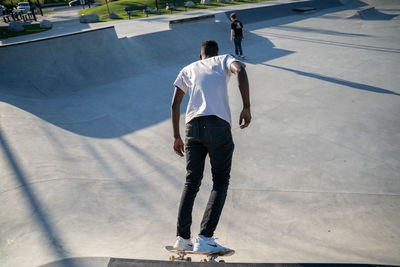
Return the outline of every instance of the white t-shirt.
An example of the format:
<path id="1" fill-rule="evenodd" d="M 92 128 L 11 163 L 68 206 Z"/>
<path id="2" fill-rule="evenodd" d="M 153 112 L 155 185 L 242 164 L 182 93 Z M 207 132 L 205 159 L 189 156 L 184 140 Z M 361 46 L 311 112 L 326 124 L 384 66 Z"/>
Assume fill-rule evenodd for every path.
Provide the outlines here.
<path id="1" fill-rule="evenodd" d="M 231 124 L 231 115 L 227 90 L 227 84 L 231 75 L 230 65 L 237 60 L 230 55 L 221 55 L 197 61 L 183 68 L 175 80 L 174 85 L 189 94 L 189 100 L 186 112 L 185 123 L 187 123 L 197 117 L 211 115 L 217 116 Z"/>

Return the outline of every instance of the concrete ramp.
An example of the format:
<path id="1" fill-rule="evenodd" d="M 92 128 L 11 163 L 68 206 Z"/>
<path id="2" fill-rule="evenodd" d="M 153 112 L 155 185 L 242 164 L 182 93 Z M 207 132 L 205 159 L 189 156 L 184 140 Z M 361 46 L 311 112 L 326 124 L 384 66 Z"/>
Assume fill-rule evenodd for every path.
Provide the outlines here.
<path id="1" fill-rule="evenodd" d="M 395 7 L 400 5 L 400 0 L 339 0 L 343 5 L 350 6 L 354 6 L 352 7 L 358 6 L 362 6 L 366 7 L 366 6 L 385 7 Z"/>
<path id="2" fill-rule="evenodd" d="M 296 1 L 289 3 L 273 3 L 269 6 L 237 10 L 233 12 L 235 12 L 243 23 L 248 24 L 282 17 L 295 15 L 299 12 L 295 10 L 307 9 L 311 9 L 314 11 L 322 10 L 340 6 L 343 4 L 338 0 L 311 0 L 309 1 Z M 231 12 L 226 12 L 226 15 L 228 18 Z"/>
<path id="3" fill-rule="evenodd" d="M 196 58 L 202 41 L 210 39 L 217 40 L 221 47 L 221 52 L 227 52 L 223 48 L 228 46 L 229 41 L 226 37 L 225 25 L 208 20 L 204 23 L 197 23 L 176 28 L 170 30 L 127 38 L 118 39 L 117 35 L 113 26 L 99 29 L 63 35 L 29 42 L 0 46 L 0 51 L 3 62 L 8 62 L 6 68 L 0 68 L 0 74 L 2 81 L 0 86 L 2 94 L 33 98 L 59 97 L 71 95 L 86 88 L 98 86 L 103 84 L 121 80 L 169 65 L 170 60 L 177 60 L 183 63 Z M 28 67 L 30 71 L 24 72 L 21 79 L 21 70 Z M 183 38 L 189 34 L 194 35 L 189 39 Z M 250 39 L 255 35 L 249 35 Z M 150 50 L 148 44 L 152 44 Z"/>
<path id="4" fill-rule="evenodd" d="M 2 80 L 0 87 L 0 100 L 18 107 L 59 127 L 82 135 L 105 138 L 116 137 L 164 120 L 170 116 L 163 112 L 169 109 L 170 91 L 163 88 L 171 88 L 176 73 L 180 67 L 199 58 L 201 42 L 209 39 L 216 40 L 220 47 L 220 53 L 230 53 L 233 45 L 229 42 L 229 26 L 224 22 L 218 22 L 214 20 L 204 22 L 192 22 L 183 26 L 176 26 L 168 30 L 126 38 L 118 38 L 113 27 L 60 36 L 58 37 L 0 47 L 0 52 L 4 61 L 8 63 L 6 68 L 0 69 Z M 248 49 L 269 48 L 269 53 L 260 57 L 255 62 L 287 55 L 290 51 L 274 48 L 272 43 L 256 34 L 248 33 L 245 40 L 249 42 Z M 129 119 L 132 123 L 128 126 L 124 123 L 117 123 L 112 118 L 124 116 L 121 111 L 115 108 L 114 102 L 126 107 L 126 114 L 137 114 Z M 169 100 L 163 101 L 154 109 L 153 105 L 154 101 L 164 97 Z M 132 98 L 143 99 L 137 105 L 131 105 Z M 110 131 L 102 130 L 104 124 L 112 126 Z M 124 97 L 114 93 L 123 92 Z M 30 71 L 22 71 L 28 66 Z M 20 79 L 23 72 L 24 79 Z M 144 116 L 139 114 L 149 114 Z"/>
<path id="5" fill-rule="evenodd" d="M 396 15 L 392 15 L 381 12 L 374 7 L 370 6 L 369 7 L 361 8 L 363 9 L 357 11 L 355 15 L 351 16 L 350 19 L 354 19 L 373 20 L 390 20 L 398 16 Z"/>
<path id="6" fill-rule="evenodd" d="M 370 4 L 368 5 L 379 6 L 396 6 L 400 5 L 400 0 L 361 0 L 364 2 Z"/>
<path id="7" fill-rule="evenodd" d="M 187 18 L 179 19 L 174 19 L 169 21 L 170 27 L 175 24 L 184 24 L 196 22 L 203 21 L 201 22 L 208 21 L 215 21 L 215 15 L 213 14 L 211 15 L 207 15 L 195 16 Z"/>
<path id="8" fill-rule="evenodd" d="M 134 74 L 138 67 L 130 56 L 129 50 L 119 42 L 113 26 L 101 29 L 93 30 L 22 43 L 0 46 L 0 52 L 4 61 L 8 62 L 7 67 L 0 70 L 0 74 L 2 78 L 1 93 L 32 98 L 55 97 L 70 95 L 78 91 L 91 86 L 96 86 L 114 80 L 122 79 Z M 22 71 L 28 67 L 30 71 Z"/>

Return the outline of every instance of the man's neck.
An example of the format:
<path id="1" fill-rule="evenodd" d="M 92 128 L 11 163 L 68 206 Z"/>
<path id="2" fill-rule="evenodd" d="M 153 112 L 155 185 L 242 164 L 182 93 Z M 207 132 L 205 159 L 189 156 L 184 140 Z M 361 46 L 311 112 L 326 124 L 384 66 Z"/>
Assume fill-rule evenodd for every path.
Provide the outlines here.
<path id="1" fill-rule="evenodd" d="M 211 56 L 202 56 L 202 60 L 210 58 L 217 56 L 218 55 L 215 55 Z"/>

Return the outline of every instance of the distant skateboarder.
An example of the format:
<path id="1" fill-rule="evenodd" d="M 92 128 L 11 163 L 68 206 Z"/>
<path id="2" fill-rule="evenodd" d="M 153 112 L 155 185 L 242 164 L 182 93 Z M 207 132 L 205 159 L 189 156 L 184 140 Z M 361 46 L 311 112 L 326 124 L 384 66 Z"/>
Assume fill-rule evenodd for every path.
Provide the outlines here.
<path id="1" fill-rule="evenodd" d="M 219 220 L 226 198 L 229 182 L 234 145 L 231 132 L 231 116 L 227 91 L 227 82 L 232 73 L 236 76 L 243 103 L 243 108 L 240 115 L 239 124 L 241 129 L 247 128 L 251 120 L 248 79 L 244 64 L 229 55 L 218 55 L 218 44 L 214 41 L 202 42 L 200 59 L 182 69 L 174 82 L 175 89 L 171 107 L 171 114 L 174 138 L 173 149 L 182 158 L 186 153 L 186 180 L 180 202 L 177 225 L 177 240 L 173 248 L 180 250 L 202 252 L 212 252 L 226 249 L 215 242 L 213 236 Z M 213 186 L 207 206 L 202 219 L 200 233 L 193 244 L 191 238 L 192 210 L 196 196 L 200 186 L 203 175 L 205 160 L 207 154 L 209 155 L 213 180 Z M 181 138 L 179 126 L 181 101 L 186 93 L 190 96 L 185 117 L 186 131 L 185 146 Z"/>
<path id="2" fill-rule="evenodd" d="M 235 52 L 236 56 L 241 57 L 239 58 L 244 58 L 242 47 L 241 43 L 244 38 L 243 29 L 243 25 L 241 21 L 237 20 L 236 15 L 235 13 L 231 13 L 230 16 L 231 22 L 232 20 L 231 27 L 231 35 L 230 40 L 232 41 L 233 39 L 235 46 Z"/>

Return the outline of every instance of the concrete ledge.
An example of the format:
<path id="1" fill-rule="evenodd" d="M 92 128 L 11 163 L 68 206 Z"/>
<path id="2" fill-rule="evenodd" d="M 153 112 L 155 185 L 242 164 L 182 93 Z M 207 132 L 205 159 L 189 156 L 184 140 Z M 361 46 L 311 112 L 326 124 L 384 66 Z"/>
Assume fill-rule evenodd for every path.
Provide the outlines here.
<path id="1" fill-rule="evenodd" d="M 29 43 L 39 42 L 48 40 L 60 38 L 77 35 L 90 33 L 93 32 L 106 30 L 110 29 L 114 29 L 114 26 L 108 26 L 106 27 L 94 29 L 90 29 L 82 31 L 72 33 L 62 34 L 60 35 L 43 38 L 33 40 L 25 41 L 9 44 L 0 45 L 0 49 L 3 47 L 8 47 L 21 45 Z M 116 32 L 115 35 L 116 37 Z"/>
<path id="2" fill-rule="evenodd" d="M 314 7 L 302 7 L 300 8 L 294 8 L 293 10 L 297 12 L 303 12 L 301 13 L 316 11 L 316 8 Z"/>
<path id="3" fill-rule="evenodd" d="M 202 20 L 215 19 L 215 18 L 214 14 L 210 15 L 205 15 L 193 17 L 185 18 L 181 19 L 171 20 L 169 22 L 170 26 L 172 24 L 176 24 L 189 22 L 202 21 Z"/>
<path id="4" fill-rule="evenodd" d="M 170 261 L 141 260 L 111 258 L 109 263 L 107 267 L 152 267 L 167 266 L 194 267 L 211 266 L 215 266 L 215 263 L 188 262 Z M 360 264 L 339 264 L 331 263 L 333 264 L 323 263 L 231 263 L 228 262 L 224 263 L 219 263 L 216 265 L 222 267 L 227 266 L 234 267 L 232 266 L 243 267 L 293 267 L 377 267 L 384 266 L 388 267 L 390 265 L 382 265 Z M 229 257 L 225 259 L 229 260 Z"/>
<path id="5" fill-rule="evenodd" d="M 106 257 L 102 258 L 103 257 L 88 257 L 86 258 L 68 258 L 61 260 L 52 262 L 39 266 L 40 267 L 79 267 L 107 267 L 110 261 L 110 258 Z"/>
<path id="6" fill-rule="evenodd" d="M 154 267 L 167 266 L 192 267 L 215 266 L 215 263 L 188 262 L 176 261 L 143 260 L 135 259 L 111 258 L 100 258 L 94 257 L 92 258 L 70 258 L 57 261 L 42 265 L 39 267 L 112 267 Z M 224 266 L 235 267 L 400 267 L 397 265 L 379 265 L 373 264 L 329 263 L 231 263 L 228 262 L 224 263 L 218 263 L 217 266 L 224 267 Z"/>

